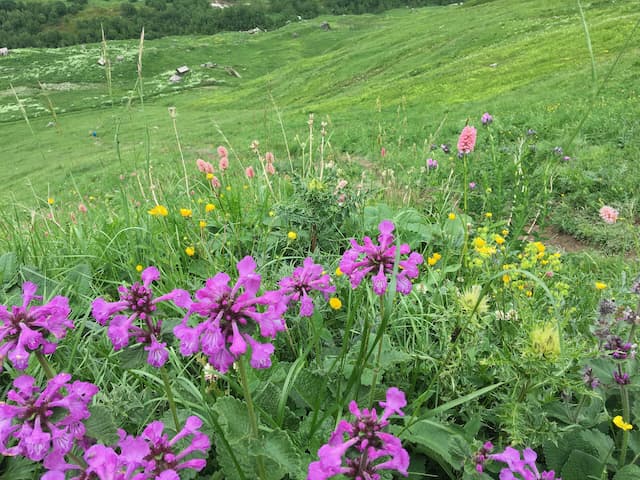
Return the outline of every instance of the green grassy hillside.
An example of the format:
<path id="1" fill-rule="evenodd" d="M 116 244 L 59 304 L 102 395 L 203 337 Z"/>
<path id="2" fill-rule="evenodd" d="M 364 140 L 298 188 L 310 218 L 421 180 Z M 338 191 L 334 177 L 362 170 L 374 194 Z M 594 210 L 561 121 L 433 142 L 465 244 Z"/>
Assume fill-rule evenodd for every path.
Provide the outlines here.
<path id="1" fill-rule="evenodd" d="M 59 49 L 22 49 L 0 59 L 0 128 L 2 132 L 3 193 L 22 201 L 33 195 L 26 186 L 30 184 L 39 198 L 60 191 L 71 177 L 79 184 L 108 181 L 151 160 L 160 167 L 179 158 L 174 130 L 166 108 L 176 106 L 178 113 L 177 124 L 185 158 L 192 160 L 207 153 L 225 137 L 243 153 L 253 138 L 284 154 L 283 138 L 276 108 L 281 112 L 290 147 L 295 148 L 295 135 L 304 136 L 307 114 L 329 121 L 333 151 L 366 157 L 375 156 L 383 144 L 403 167 L 424 163 L 425 144 L 450 143 L 468 118 L 475 122 L 485 110 L 495 115 L 503 129 L 517 135 L 532 127 L 539 133 L 541 150 L 561 145 L 572 158 L 571 172 L 589 169 L 596 177 L 616 162 L 623 182 L 635 171 L 627 162 L 639 155 L 638 118 L 629 104 L 637 102 L 638 36 L 634 29 L 639 17 L 638 2 L 592 2 L 583 6 L 595 62 L 594 71 L 577 2 L 542 0 L 501 1 L 392 11 L 379 15 L 327 17 L 291 24 L 277 31 L 257 34 L 234 33 L 205 37 L 168 38 L 144 42 L 142 50 L 142 88 L 137 88 L 138 41 L 118 41 L 105 44 L 111 69 L 98 65 L 103 46 L 98 44 Z M 594 179 L 575 178 L 567 171 L 564 194 L 590 187 Z M 167 81 L 176 67 L 187 64 L 192 70 L 179 85 Z M 224 67 L 231 66 L 242 78 L 229 75 Z M 329 21 L 329 32 L 319 28 L 321 21 Z M 218 68 L 201 68 L 205 62 L 215 62 Z"/>

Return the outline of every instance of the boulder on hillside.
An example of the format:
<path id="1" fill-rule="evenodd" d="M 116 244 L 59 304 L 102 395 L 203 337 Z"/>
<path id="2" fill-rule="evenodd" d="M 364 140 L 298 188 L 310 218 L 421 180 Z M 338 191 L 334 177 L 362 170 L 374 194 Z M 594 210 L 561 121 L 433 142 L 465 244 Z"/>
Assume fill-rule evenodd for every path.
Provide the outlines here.
<path id="1" fill-rule="evenodd" d="M 325 31 L 329 31 L 331 28 L 328 22 L 326 21 L 324 21 L 320 26 L 321 29 Z"/>

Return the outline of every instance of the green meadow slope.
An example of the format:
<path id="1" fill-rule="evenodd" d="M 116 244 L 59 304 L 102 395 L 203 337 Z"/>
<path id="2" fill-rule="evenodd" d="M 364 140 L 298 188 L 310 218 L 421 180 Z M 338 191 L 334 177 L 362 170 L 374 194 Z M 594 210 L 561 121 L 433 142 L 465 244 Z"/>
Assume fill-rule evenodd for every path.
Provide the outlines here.
<path id="1" fill-rule="evenodd" d="M 238 32 L 206 37 L 184 37 L 147 41 L 142 46 L 141 85 L 137 73 L 139 41 L 106 42 L 110 70 L 97 64 L 104 47 L 98 44 L 56 49 L 22 49 L 0 58 L 0 179 L 4 187 L 2 195 L 25 201 L 31 196 L 64 195 L 71 179 L 84 189 L 114 181 L 120 172 L 130 172 L 151 161 L 161 169 L 180 158 L 168 107 L 177 107 L 177 127 L 186 160 L 205 155 L 226 138 L 243 155 L 254 137 L 284 157 L 284 143 L 277 112 L 281 113 L 290 148 L 296 149 L 295 135 L 304 136 L 308 114 L 329 122 L 333 150 L 366 157 L 375 155 L 382 143 L 395 151 L 401 166 L 418 158 L 407 155 L 413 145 L 450 142 L 468 118 L 477 123 L 482 112 L 490 111 L 505 128 L 521 129 L 535 128 L 548 146 L 564 145 L 568 153 L 593 166 L 616 153 L 621 137 L 625 142 L 625 158 L 638 152 L 637 119 L 638 88 L 636 83 L 640 42 L 634 28 L 640 15 L 639 2 L 595 1 L 583 4 L 595 62 L 593 69 L 577 2 L 561 0 L 499 0 L 494 2 L 390 11 L 379 15 L 325 17 L 288 25 L 278 31 L 254 34 Z M 167 81 L 176 67 L 187 64 L 192 70 L 177 86 Z M 592 97 L 621 53 L 619 61 L 596 98 Z M 231 76 L 223 67 L 232 67 L 241 77 Z M 323 20 L 331 25 L 329 32 L 318 27 Z M 589 116 L 578 133 L 576 128 L 587 112 Z M 216 68 L 201 68 L 207 61 L 217 64 Z"/>

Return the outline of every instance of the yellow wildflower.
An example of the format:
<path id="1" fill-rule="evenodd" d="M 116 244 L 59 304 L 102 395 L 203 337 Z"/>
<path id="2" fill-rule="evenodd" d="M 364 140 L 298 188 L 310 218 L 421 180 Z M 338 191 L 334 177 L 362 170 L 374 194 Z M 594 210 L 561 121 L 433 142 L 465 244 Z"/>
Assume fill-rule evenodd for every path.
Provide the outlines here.
<path id="1" fill-rule="evenodd" d="M 343 273 L 341 269 L 339 268 L 341 267 L 337 267 L 335 271 L 335 275 L 338 276 L 338 277 L 343 275 Z"/>
<path id="2" fill-rule="evenodd" d="M 49 205 L 53 205 L 55 201 L 53 198 L 49 197 L 47 200 L 47 202 Z"/>
<path id="3" fill-rule="evenodd" d="M 206 227 L 207 225 L 208 224 L 204 221 L 203 220 L 199 221 L 199 227 L 202 229 Z"/>
<path id="4" fill-rule="evenodd" d="M 497 245 L 502 245 L 506 242 L 505 241 L 504 237 L 498 234 L 493 235 L 493 239 Z"/>
<path id="5" fill-rule="evenodd" d="M 194 256 L 195 252 L 195 248 L 192 246 L 190 246 L 185 248 L 185 253 L 189 256 L 191 257 Z"/>
<path id="6" fill-rule="evenodd" d="M 485 215 L 486 218 L 492 218 L 492 212 L 486 212 Z"/>
<path id="7" fill-rule="evenodd" d="M 336 297 L 332 297 L 331 299 L 330 297 L 329 303 L 330 307 L 335 310 L 339 310 L 342 306 L 342 303 L 340 299 Z"/>
<path id="8" fill-rule="evenodd" d="M 216 209 L 215 205 L 211 203 L 207 203 L 205 206 L 205 212 L 209 213 L 210 212 Z"/>
<path id="9" fill-rule="evenodd" d="M 505 229 L 504 228 L 501 232 L 502 236 L 506 237 L 509 233 L 509 230 Z"/>
<path id="10" fill-rule="evenodd" d="M 297 233 L 293 231 L 289 231 L 287 235 L 288 239 L 292 241 L 297 239 Z"/>
<path id="11" fill-rule="evenodd" d="M 190 209 L 185 208 L 181 208 L 180 211 L 181 216 L 185 218 L 190 218 L 192 215 L 192 210 Z"/>
<path id="12" fill-rule="evenodd" d="M 511 280 L 511 279 L 510 275 L 506 274 L 505 273 L 502 277 L 502 281 L 506 284 L 510 282 Z"/>
<path id="13" fill-rule="evenodd" d="M 153 216 L 167 216 L 168 212 L 167 208 L 161 205 L 157 205 L 147 212 Z"/>
<path id="14" fill-rule="evenodd" d="M 435 252 L 432 256 L 428 257 L 427 262 L 429 266 L 434 266 L 442 257 L 439 253 Z"/>
<path id="15" fill-rule="evenodd" d="M 452 212 L 448 214 L 448 219 L 451 220 L 455 220 L 456 218 L 456 214 Z"/>
<path id="16" fill-rule="evenodd" d="M 595 288 L 598 290 L 603 290 L 607 288 L 607 284 L 606 284 L 602 282 L 595 282 Z"/>
<path id="17" fill-rule="evenodd" d="M 229 185 L 228 185 L 224 188 L 228 191 L 231 191 L 232 187 Z"/>
<path id="18" fill-rule="evenodd" d="M 135 266 L 135 268 L 137 272 L 141 272 L 143 270 L 143 266 L 139 264 Z"/>
<path id="19" fill-rule="evenodd" d="M 207 173 L 206 175 L 206 179 L 208 180 L 212 180 L 214 177 L 213 173 Z"/>
<path id="20" fill-rule="evenodd" d="M 619 415 L 615 417 L 614 417 L 612 421 L 617 427 L 625 431 L 629 431 L 633 428 L 632 424 L 626 423 L 623 418 L 623 417 Z"/>
<path id="21" fill-rule="evenodd" d="M 275 216 L 275 212 L 272 210 L 268 212 L 268 216 L 270 217 L 274 217 Z"/>

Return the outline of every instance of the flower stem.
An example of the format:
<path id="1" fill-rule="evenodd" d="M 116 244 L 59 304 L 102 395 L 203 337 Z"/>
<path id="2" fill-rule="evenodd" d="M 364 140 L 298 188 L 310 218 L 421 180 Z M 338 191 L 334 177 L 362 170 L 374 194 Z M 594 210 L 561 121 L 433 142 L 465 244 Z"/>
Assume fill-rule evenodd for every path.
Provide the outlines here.
<path id="1" fill-rule="evenodd" d="M 378 349 L 376 355 L 375 366 L 373 372 L 373 376 L 370 391 L 370 405 L 374 405 L 373 404 L 375 397 L 375 389 L 377 381 L 380 368 L 380 361 L 383 342 L 381 336 L 378 345 Z M 384 306 L 384 295 L 380 295 L 379 298 L 380 305 L 379 309 L 380 315 L 380 319 L 379 328 L 383 328 L 384 324 L 384 313 L 385 315 Z"/>
<path id="2" fill-rule="evenodd" d="M 624 430 L 622 434 L 622 442 L 619 460 L 618 463 L 618 469 L 622 468 L 625 465 L 626 459 L 627 448 L 629 439 L 629 430 Z M 630 419 L 630 408 L 628 392 L 624 385 L 620 385 L 621 395 L 622 401 L 623 419 L 627 420 Z"/>
<path id="3" fill-rule="evenodd" d="M 42 352 L 38 350 L 34 353 L 43 370 L 48 380 L 54 378 L 55 374 L 52 369 L 47 359 Z"/>
<path id="4" fill-rule="evenodd" d="M 160 369 L 170 409 L 173 419 L 176 430 L 177 433 L 181 430 L 180 423 L 178 419 L 176 406 L 171 387 L 168 375 L 164 366 L 160 368 Z"/>
<path id="5" fill-rule="evenodd" d="M 257 418 L 254 407 L 251 392 L 249 387 L 245 364 L 246 360 L 244 356 L 241 356 L 237 363 L 241 386 L 242 385 L 244 395 L 252 430 L 252 437 L 258 440 L 259 432 Z M 259 455 L 256 457 L 258 469 L 258 475 L 261 480 L 265 480 L 267 477 L 265 468 L 262 456 Z"/>

